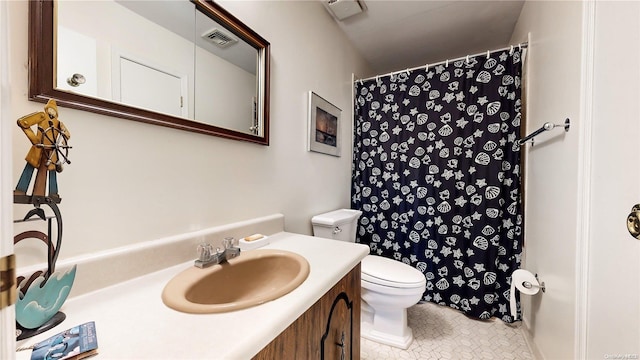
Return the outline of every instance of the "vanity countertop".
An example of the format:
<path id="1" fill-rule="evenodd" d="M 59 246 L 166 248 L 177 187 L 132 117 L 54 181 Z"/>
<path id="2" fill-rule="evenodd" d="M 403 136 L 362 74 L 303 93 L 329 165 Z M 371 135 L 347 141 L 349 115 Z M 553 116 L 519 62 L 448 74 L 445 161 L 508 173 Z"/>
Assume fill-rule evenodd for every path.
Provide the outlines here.
<path id="1" fill-rule="evenodd" d="M 32 338 L 18 342 L 19 346 L 31 344 L 77 325 L 90 321 L 95 321 L 99 347 L 97 359 L 250 359 L 292 323 L 370 252 L 366 245 L 343 242 L 284 232 L 269 236 L 270 244 L 262 248 L 283 249 L 298 253 L 306 258 L 311 266 L 309 276 L 300 286 L 285 296 L 258 306 L 228 313 L 197 315 L 183 313 L 170 309 L 162 303 L 161 294 L 166 283 L 179 272 L 193 265 L 192 261 L 178 265 L 86 294 L 69 299 L 61 309 L 67 316 L 65 321 L 51 330 Z M 16 359 L 29 359 L 31 351 L 21 351 L 16 354 Z"/>

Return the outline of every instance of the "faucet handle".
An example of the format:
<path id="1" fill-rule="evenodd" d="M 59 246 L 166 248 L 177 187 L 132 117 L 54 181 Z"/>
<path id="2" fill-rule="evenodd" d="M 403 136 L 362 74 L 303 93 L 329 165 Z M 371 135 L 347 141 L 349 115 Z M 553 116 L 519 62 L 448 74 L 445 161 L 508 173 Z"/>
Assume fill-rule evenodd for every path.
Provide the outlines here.
<path id="1" fill-rule="evenodd" d="M 233 247 L 234 246 L 236 241 L 235 241 L 234 237 L 225 237 L 222 242 L 223 246 L 225 250 Z"/>
<path id="2" fill-rule="evenodd" d="M 200 243 L 197 248 L 198 260 L 203 261 L 201 262 L 206 262 L 210 260 L 212 256 L 213 248 L 211 244 L 205 243 Z"/>

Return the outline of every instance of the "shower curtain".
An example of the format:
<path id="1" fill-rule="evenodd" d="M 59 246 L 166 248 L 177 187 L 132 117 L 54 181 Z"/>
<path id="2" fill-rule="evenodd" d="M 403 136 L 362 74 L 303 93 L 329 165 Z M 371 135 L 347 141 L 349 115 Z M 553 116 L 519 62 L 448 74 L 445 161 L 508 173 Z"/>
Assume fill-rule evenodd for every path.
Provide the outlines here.
<path id="1" fill-rule="evenodd" d="M 520 265 L 522 245 L 522 222 L 520 184 L 520 146 L 516 143 L 520 136 L 521 100 L 521 49 L 515 48 L 413 71 L 407 71 L 367 81 L 356 81 L 355 112 L 355 135 L 352 174 L 352 208 L 363 210 L 358 227 L 358 242 L 370 245 L 371 253 L 399 260 L 425 273 L 427 284 L 423 299 L 460 310 L 470 316 L 486 320 L 494 315 L 506 322 L 514 322 L 509 310 L 510 275 Z"/>

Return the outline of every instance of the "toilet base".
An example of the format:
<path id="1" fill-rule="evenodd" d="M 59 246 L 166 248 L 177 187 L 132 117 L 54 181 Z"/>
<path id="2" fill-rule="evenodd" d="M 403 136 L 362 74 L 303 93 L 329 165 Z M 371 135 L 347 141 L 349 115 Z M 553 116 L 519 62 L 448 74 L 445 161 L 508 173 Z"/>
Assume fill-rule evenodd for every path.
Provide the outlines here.
<path id="1" fill-rule="evenodd" d="M 407 349 L 413 341 L 413 334 L 411 329 L 407 325 L 407 314 L 406 309 L 390 308 L 379 308 L 377 312 L 366 301 L 362 301 L 361 308 L 361 337 L 375 342 L 403 349 Z"/>
<path id="2" fill-rule="evenodd" d="M 413 341 L 413 337 L 412 330 L 408 327 L 403 336 L 399 336 L 390 334 L 377 331 L 373 328 L 373 324 L 366 322 L 361 322 L 361 337 L 379 343 L 399 348 L 406 350 L 410 345 Z"/>

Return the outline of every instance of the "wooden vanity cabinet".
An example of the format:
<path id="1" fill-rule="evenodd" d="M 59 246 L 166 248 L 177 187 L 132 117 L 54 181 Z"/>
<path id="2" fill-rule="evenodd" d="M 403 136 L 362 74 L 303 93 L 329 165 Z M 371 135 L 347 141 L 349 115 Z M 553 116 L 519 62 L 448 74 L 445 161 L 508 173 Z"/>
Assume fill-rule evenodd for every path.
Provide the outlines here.
<path id="1" fill-rule="evenodd" d="M 277 337 L 257 354 L 253 359 L 257 360 L 264 359 L 320 359 L 324 360 L 343 359 L 360 359 L 360 318 L 361 296 L 361 281 L 360 264 L 358 264 L 321 298 Z"/>

